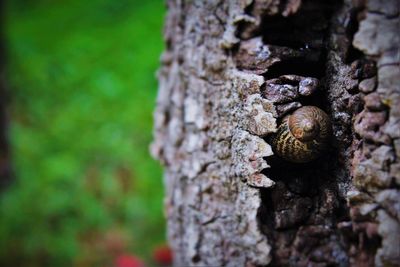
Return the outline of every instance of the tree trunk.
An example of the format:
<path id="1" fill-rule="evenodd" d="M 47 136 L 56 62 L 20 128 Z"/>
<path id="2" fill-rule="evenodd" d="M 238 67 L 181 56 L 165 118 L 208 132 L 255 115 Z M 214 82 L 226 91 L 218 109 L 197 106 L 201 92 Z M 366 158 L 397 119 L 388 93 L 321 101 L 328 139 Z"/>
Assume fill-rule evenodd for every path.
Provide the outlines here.
<path id="1" fill-rule="evenodd" d="M 151 152 L 165 165 L 165 211 L 168 222 L 168 238 L 174 252 L 175 266 L 374 266 L 394 266 L 400 264 L 400 102 L 399 1 L 312 1 L 290 0 L 182 1 L 169 1 L 165 29 L 166 50 L 162 56 L 162 66 L 159 72 L 159 92 L 155 117 L 155 139 Z M 271 148 L 271 140 L 285 115 L 304 105 L 318 106 L 329 114 L 332 124 L 333 136 L 327 151 L 314 162 L 302 164 L 290 163 L 276 155 Z"/>

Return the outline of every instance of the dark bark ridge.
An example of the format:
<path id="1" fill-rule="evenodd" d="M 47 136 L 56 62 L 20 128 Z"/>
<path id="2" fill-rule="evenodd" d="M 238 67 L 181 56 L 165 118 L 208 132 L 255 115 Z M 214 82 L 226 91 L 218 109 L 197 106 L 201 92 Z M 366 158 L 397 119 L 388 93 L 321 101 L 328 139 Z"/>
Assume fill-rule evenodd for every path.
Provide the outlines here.
<path id="1" fill-rule="evenodd" d="M 288 266 L 391 266 L 400 262 L 399 161 L 400 142 L 399 53 L 399 1 L 313 1 L 250 0 L 246 1 L 219 1 L 170 2 L 165 31 L 167 49 L 162 58 L 162 66 L 159 73 L 160 87 L 155 118 L 155 139 L 151 152 L 165 164 L 166 199 L 169 239 L 175 252 L 176 266 L 252 266 L 257 265 Z M 330 148 L 323 157 L 309 164 L 290 164 L 274 155 L 268 143 L 269 138 L 284 115 L 304 105 L 315 105 L 326 111 L 331 117 L 334 136 Z"/>

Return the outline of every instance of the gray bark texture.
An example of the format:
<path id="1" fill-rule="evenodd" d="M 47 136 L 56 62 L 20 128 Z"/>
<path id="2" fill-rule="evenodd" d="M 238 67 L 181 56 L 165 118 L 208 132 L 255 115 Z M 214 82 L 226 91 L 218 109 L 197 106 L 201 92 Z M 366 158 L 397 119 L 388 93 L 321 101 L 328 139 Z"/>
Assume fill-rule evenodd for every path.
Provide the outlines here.
<path id="1" fill-rule="evenodd" d="M 400 21 L 400 0 L 341 1 L 269 0 L 195 1 L 169 0 L 164 32 L 166 47 L 159 72 L 159 92 L 155 117 L 155 138 L 151 149 L 153 154 L 165 167 L 165 212 L 168 222 L 168 238 L 174 253 L 175 266 L 400 266 L 400 261 Z M 315 105 L 326 111 L 331 119 L 333 136 L 328 150 L 318 160 L 305 164 L 290 163 L 274 155 L 269 141 L 276 131 L 283 116 L 304 105 Z"/>

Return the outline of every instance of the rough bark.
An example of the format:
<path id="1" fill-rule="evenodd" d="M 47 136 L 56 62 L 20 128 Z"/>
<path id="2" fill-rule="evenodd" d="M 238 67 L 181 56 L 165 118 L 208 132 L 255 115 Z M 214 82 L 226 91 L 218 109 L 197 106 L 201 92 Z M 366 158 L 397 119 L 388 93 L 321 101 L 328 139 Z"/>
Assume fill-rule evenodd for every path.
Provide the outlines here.
<path id="1" fill-rule="evenodd" d="M 159 71 L 159 92 L 155 117 L 155 139 L 151 152 L 165 165 L 165 211 L 168 221 L 168 237 L 175 254 L 175 266 L 184 266 L 397 266 L 400 262 L 400 159 L 400 102 L 399 1 L 312 1 L 290 0 L 182 1 L 169 1 L 165 29 L 166 50 L 162 56 L 162 66 Z M 331 117 L 334 135 L 329 149 L 322 158 L 308 164 L 291 164 L 275 156 L 268 141 L 284 115 L 303 105 L 315 105 L 325 110 Z"/>

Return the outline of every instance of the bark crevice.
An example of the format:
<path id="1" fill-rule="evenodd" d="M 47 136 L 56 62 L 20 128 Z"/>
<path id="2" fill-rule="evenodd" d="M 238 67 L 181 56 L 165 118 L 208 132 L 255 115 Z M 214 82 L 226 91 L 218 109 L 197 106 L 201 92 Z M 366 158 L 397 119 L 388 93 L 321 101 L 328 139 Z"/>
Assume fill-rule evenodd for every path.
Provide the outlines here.
<path id="1" fill-rule="evenodd" d="M 399 103 L 399 37 L 395 33 L 398 28 L 399 12 L 396 0 L 392 0 L 385 4 L 381 1 L 304 1 L 255 0 L 251 1 L 201 1 L 194 3 L 170 1 L 165 33 L 168 45 L 162 59 L 163 64 L 159 72 L 160 88 L 157 105 L 153 154 L 165 163 L 166 205 L 170 243 L 176 253 L 175 262 L 177 266 L 249 266 L 270 264 L 274 266 L 362 266 L 394 264 L 399 260 L 399 224 L 398 206 L 400 162 Z M 274 155 L 268 143 L 282 117 L 303 105 L 315 105 L 326 111 L 331 118 L 333 126 L 332 144 L 326 153 L 314 162 L 300 165 L 288 163 Z"/>

